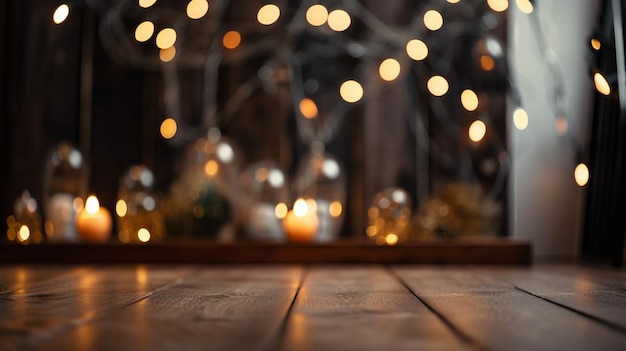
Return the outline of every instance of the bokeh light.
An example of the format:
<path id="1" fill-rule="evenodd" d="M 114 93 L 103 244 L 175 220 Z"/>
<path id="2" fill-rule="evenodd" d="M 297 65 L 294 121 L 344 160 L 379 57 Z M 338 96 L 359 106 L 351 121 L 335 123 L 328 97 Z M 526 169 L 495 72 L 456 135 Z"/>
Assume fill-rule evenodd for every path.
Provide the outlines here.
<path id="1" fill-rule="evenodd" d="M 267 4 L 260 8 L 257 14 L 257 19 L 260 24 L 268 26 L 274 24 L 279 19 L 281 14 L 280 9 L 277 5 L 273 4 Z"/>
<path id="2" fill-rule="evenodd" d="M 340 94 L 343 100 L 350 103 L 354 103 L 359 101 L 363 97 L 364 93 L 363 88 L 360 83 L 354 80 L 348 80 L 343 83 L 340 88 Z"/>

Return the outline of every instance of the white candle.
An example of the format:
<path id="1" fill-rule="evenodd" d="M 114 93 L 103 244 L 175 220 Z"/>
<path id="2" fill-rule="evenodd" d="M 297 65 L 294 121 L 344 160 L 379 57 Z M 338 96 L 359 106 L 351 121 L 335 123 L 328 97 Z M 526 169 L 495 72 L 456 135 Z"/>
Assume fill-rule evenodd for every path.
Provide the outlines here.
<path id="1" fill-rule="evenodd" d="M 298 199 L 294 204 L 294 208 L 288 212 L 286 216 L 283 220 L 283 223 L 288 240 L 294 242 L 312 242 L 314 239 L 318 229 L 318 221 L 316 212 L 314 206 L 310 206 L 304 199 Z"/>
<path id="2" fill-rule="evenodd" d="M 89 196 L 86 202 L 85 207 L 78 215 L 76 222 L 76 227 L 81 241 L 93 243 L 103 243 L 109 240 L 112 227 L 112 220 L 109 210 L 99 206 L 98 199 L 94 196 Z"/>

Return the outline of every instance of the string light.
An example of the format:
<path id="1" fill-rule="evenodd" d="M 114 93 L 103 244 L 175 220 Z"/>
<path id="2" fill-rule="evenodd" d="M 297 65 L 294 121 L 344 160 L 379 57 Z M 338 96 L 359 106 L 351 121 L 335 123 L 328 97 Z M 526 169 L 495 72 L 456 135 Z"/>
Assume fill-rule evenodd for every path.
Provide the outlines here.
<path id="1" fill-rule="evenodd" d="M 191 19 L 199 19 L 206 15 L 209 9 L 209 4 L 207 0 L 191 0 L 188 4 L 186 10 L 187 16 Z"/>
<path id="2" fill-rule="evenodd" d="M 437 75 L 430 78 L 427 82 L 427 87 L 430 93 L 435 96 L 439 97 L 445 95 L 449 89 L 449 85 L 447 80 L 441 76 Z"/>
<path id="3" fill-rule="evenodd" d="M 240 45 L 241 41 L 241 36 L 239 32 L 235 31 L 230 31 L 226 33 L 225 34 L 223 38 L 223 44 L 225 48 L 230 49 L 234 49 L 238 47 Z"/>
<path id="4" fill-rule="evenodd" d="M 257 19 L 260 24 L 268 26 L 274 24 L 280 17 L 280 9 L 277 5 L 273 4 L 267 4 L 260 8 L 257 14 Z"/>
<path id="5" fill-rule="evenodd" d="M 151 38 L 153 36 L 155 27 L 153 23 L 150 21 L 144 21 L 137 26 L 135 32 L 135 39 L 139 42 L 145 42 Z"/>
<path id="6" fill-rule="evenodd" d="M 284 203 L 278 203 L 275 207 L 275 214 L 277 218 L 281 219 L 285 218 L 288 212 L 288 208 L 286 204 Z"/>
<path id="7" fill-rule="evenodd" d="M 65 4 L 60 4 L 56 9 L 53 14 L 53 22 L 58 25 L 59 24 L 63 23 L 68 17 L 70 12 L 70 8 L 69 5 Z"/>
<path id="8" fill-rule="evenodd" d="M 305 118 L 310 119 L 316 118 L 318 114 L 318 110 L 317 106 L 314 101 L 308 98 L 304 98 L 300 101 L 299 106 L 299 108 L 301 113 Z"/>
<path id="9" fill-rule="evenodd" d="M 329 209 L 329 213 L 331 216 L 332 217 L 338 217 L 341 215 L 342 211 L 342 206 L 341 202 L 337 201 L 334 201 L 330 203 Z"/>
<path id="10" fill-rule="evenodd" d="M 448 3 L 455 4 L 460 2 L 460 0 L 447 0 Z"/>
<path id="11" fill-rule="evenodd" d="M 466 110 L 471 112 L 474 111 L 478 108 L 479 104 L 479 100 L 477 95 L 474 91 L 470 89 L 465 89 L 461 94 L 461 101 L 462 105 Z"/>
<path id="12" fill-rule="evenodd" d="M 495 12 L 502 12 L 507 10 L 509 5 L 508 0 L 487 0 L 487 3 L 490 8 Z"/>
<path id="13" fill-rule="evenodd" d="M 606 79 L 601 73 L 597 72 L 595 72 L 593 77 L 594 79 L 594 83 L 597 91 L 602 94 L 606 96 L 610 95 L 611 91 L 610 85 Z"/>
<path id="14" fill-rule="evenodd" d="M 390 246 L 392 246 L 396 245 L 398 241 L 398 237 L 397 235 L 393 233 L 390 233 L 386 235 L 385 239 L 385 243 Z"/>
<path id="15" fill-rule="evenodd" d="M 401 70 L 400 63 L 396 60 L 392 58 L 388 58 L 383 61 L 382 62 L 379 67 L 379 74 L 382 79 L 386 81 L 392 81 L 398 78 Z"/>
<path id="16" fill-rule="evenodd" d="M 470 125 L 468 133 L 469 135 L 470 140 L 474 142 L 478 142 L 482 140 L 486 134 L 487 129 L 485 124 L 484 122 L 480 120 L 476 120 Z"/>
<path id="17" fill-rule="evenodd" d="M 161 61 L 166 63 L 171 61 L 175 58 L 176 54 L 176 50 L 175 46 L 170 46 L 169 48 L 161 49 L 159 53 L 159 57 Z"/>
<path id="18" fill-rule="evenodd" d="M 340 94 L 343 100 L 349 103 L 354 103 L 359 101 L 363 97 L 364 93 L 363 88 L 360 83 L 354 80 L 350 80 L 343 82 L 340 88 Z"/>
<path id="19" fill-rule="evenodd" d="M 444 20 L 443 21 L 443 16 L 438 11 L 434 10 L 429 10 L 427 11 L 426 11 L 423 17 L 424 24 L 426 28 L 432 31 L 436 31 L 442 28 Z"/>
<path id="20" fill-rule="evenodd" d="M 528 116 L 525 110 L 521 108 L 518 108 L 514 111 L 513 116 L 513 120 L 515 127 L 519 130 L 524 130 L 527 128 L 528 124 Z"/>
<path id="21" fill-rule="evenodd" d="M 532 2 L 529 0 L 516 0 L 516 4 L 520 11 L 526 14 L 530 14 L 532 13 L 534 8 Z"/>
<path id="22" fill-rule="evenodd" d="M 138 5 L 143 8 L 148 8 L 155 4 L 157 0 L 138 0 Z"/>
<path id="23" fill-rule="evenodd" d="M 214 176 L 218 173 L 219 169 L 219 167 L 218 163 L 214 160 L 210 160 L 205 163 L 204 171 L 205 170 L 206 175 L 210 176 Z"/>
<path id="24" fill-rule="evenodd" d="M 151 239 L 151 235 L 149 230 L 145 228 L 140 228 L 137 233 L 138 240 L 144 243 L 149 241 Z"/>
<path id="25" fill-rule="evenodd" d="M 163 138 L 167 139 L 171 139 L 172 138 L 176 135 L 177 129 L 177 125 L 176 121 L 172 118 L 166 118 L 161 124 L 160 128 L 160 132 Z"/>
<path id="26" fill-rule="evenodd" d="M 596 39 L 597 38 L 592 38 L 591 41 L 591 45 L 593 49 L 597 51 L 600 50 L 601 46 L 601 44 L 600 40 Z"/>
<path id="27" fill-rule="evenodd" d="M 495 63 L 493 59 L 490 56 L 486 55 L 482 55 L 480 58 L 480 64 L 482 69 L 486 71 L 490 71 L 494 69 L 495 65 Z"/>
<path id="28" fill-rule="evenodd" d="M 329 26 L 333 31 L 340 32 L 347 30 L 351 24 L 351 18 L 349 14 L 344 10 L 338 9 L 339 10 L 334 10 L 329 13 L 327 20 Z"/>
<path id="29" fill-rule="evenodd" d="M 177 37 L 176 31 L 172 28 L 163 28 L 157 35 L 156 40 L 156 44 L 158 48 L 163 49 L 169 48 L 175 44 Z"/>
<path id="30" fill-rule="evenodd" d="M 589 179 L 589 171 L 587 167 L 584 163 L 581 163 L 576 166 L 574 173 L 574 177 L 577 184 L 581 187 L 583 187 L 588 183 Z"/>
<path id="31" fill-rule="evenodd" d="M 309 24 L 313 26 L 322 26 L 327 22 L 329 14 L 325 6 L 320 4 L 316 4 L 309 7 L 306 12 L 306 19 Z"/>
<path id="32" fill-rule="evenodd" d="M 412 39 L 407 43 L 406 48 L 407 53 L 410 58 L 416 61 L 420 61 L 425 59 L 428 55 L 428 48 L 426 44 L 422 41 L 418 39 Z"/>
<path id="33" fill-rule="evenodd" d="M 116 202 L 116 214 L 120 217 L 125 217 L 127 213 L 127 206 L 126 202 L 122 199 L 121 199 Z"/>

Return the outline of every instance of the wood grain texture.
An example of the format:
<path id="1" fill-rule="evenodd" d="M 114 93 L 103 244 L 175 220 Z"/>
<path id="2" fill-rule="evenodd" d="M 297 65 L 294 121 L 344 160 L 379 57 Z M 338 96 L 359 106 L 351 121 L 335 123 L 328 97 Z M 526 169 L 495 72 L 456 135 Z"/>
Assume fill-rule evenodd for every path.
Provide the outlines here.
<path id="1" fill-rule="evenodd" d="M 465 350 L 473 348 L 461 340 L 403 286 L 383 268 L 379 266 L 334 266 L 336 267 L 311 268 L 297 297 L 288 322 L 283 346 L 283 350 L 412 350 L 419 349 L 430 350 Z"/>
<path id="2" fill-rule="evenodd" d="M 0 265 L 0 294 L 35 285 L 45 281 L 57 278 L 64 275 L 73 274 L 87 268 L 83 267 L 56 265 L 41 266 L 27 265 Z"/>
<path id="3" fill-rule="evenodd" d="M 591 275 L 582 269 L 577 269 L 571 266 L 544 266 L 531 269 L 513 269 L 500 267 L 488 268 L 480 268 L 481 272 L 492 277 L 507 281 L 519 289 L 597 319 L 616 329 L 626 333 L 626 275 L 608 271 L 594 270 L 595 274 Z M 615 277 L 609 278 L 612 274 Z"/>
<path id="4" fill-rule="evenodd" d="M 394 267 L 394 270 L 423 301 L 437 311 L 454 326 L 489 350 L 622 350 L 626 349 L 626 335 L 590 319 L 547 301 L 516 289 L 512 284 L 466 268 L 422 267 Z"/>
<path id="5" fill-rule="evenodd" d="M 0 295 L 0 350 L 20 350 L 35 345 L 43 340 L 53 337 L 67 329 L 107 314 L 144 298 L 156 289 L 170 283 L 192 271 L 192 267 L 121 266 L 120 266 L 79 269 L 73 273 L 5 293 Z"/>
<path id="6" fill-rule="evenodd" d="M 274 349 L 277 344 L 282 324 L 297 291 L 302 271 L 301 267 L 227 267 L 217 266 L 203 269 L 187 279 L 153 293 L 150 297 L 91 323 L 84 324 L 55 339 L 38 345 L 39 350 L 63 349 L 68 345 L 76 345 L 82 350 L 251 350 Z"/>

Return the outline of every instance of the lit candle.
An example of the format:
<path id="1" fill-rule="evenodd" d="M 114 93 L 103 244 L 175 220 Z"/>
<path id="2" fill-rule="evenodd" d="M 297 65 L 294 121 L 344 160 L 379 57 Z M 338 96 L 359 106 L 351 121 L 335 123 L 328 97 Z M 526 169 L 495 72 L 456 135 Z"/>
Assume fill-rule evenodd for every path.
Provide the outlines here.
<path id="1" fill-rule="evenodd" d="M 314 206 L 310 206 L 304 199 L 298 199 L 294 204 L 293 210 L 289 211 L 283 220 L 283 223 L 288 240 L 294 242 L 312 242 L 318 230 L 318 220 Z"/>
<path id="2" fill-rule="evenodd" d="M 88 197 L 84 208 L 78 215 L 76 221 L 76 227 L 81 241 L 93 243 L 105 243 L 109 238 L 112 227 L 112 219 L 109 211 L 99 205 L 98 199 L 93 195 Z"/>

